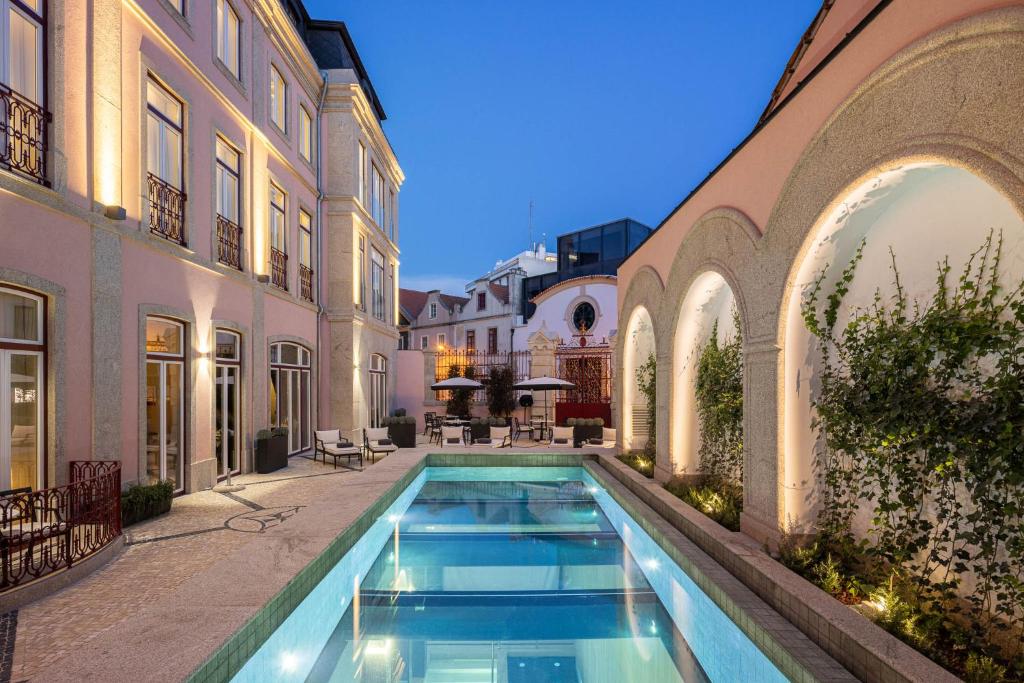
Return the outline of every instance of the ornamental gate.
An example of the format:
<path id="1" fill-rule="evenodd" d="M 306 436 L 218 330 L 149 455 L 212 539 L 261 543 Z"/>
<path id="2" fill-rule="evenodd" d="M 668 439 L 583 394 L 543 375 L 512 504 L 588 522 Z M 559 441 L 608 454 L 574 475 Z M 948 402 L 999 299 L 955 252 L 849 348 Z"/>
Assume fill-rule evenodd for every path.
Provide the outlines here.
<path id="1" fill-rule="evenodd" d="M 569 341 L 561 340 L 556 350 L 556 360 L 557 376 L 576 385 L 574 389 L 558 392 L 555 408 L 556 421 L 561 425 L 569 418 L 603 418 L 606 426 L 611 426 L 611 400 L 613 377 L 613 350 L 605 338 L 595 345 L 592 335 L 583 334 L 573 336 Z"/>

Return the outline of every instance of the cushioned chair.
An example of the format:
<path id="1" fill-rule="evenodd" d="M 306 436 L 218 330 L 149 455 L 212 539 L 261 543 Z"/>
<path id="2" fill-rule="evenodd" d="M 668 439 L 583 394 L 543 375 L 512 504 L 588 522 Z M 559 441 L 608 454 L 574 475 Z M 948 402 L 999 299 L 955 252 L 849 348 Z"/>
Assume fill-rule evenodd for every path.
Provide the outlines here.
<path id="1" fill-rule="evenodd" d="M 602 428 L 602 440 L 601 447 L 614 449 L 616 446 L 617 437 L 616 430 L 612 428 Z"/>
<path id="2" fill-rule="evenodd" d="M 450 446 L 461 445 L 464 443 L 464 429 L 460 426 L 442 426 L 441 429 L 440 444 L 441 446 L 450 445 Z"/>
<path id="3" fill-rule="evenodd" d="M 364 449 L 371 458 L 371 462 L 375 462 L 376 456 L 381 453 L 385 455 L 398 450 L 398 447 L 392 443 L 389 437 L 387 427 L 379 428 L 368 428 L 364 430 Z"/>
<path id="4" fill-rule="evenodd" d="M 342 438 L 339 429 L 315 430 L 314 435 L 314 462 L 318 454 L 322 454 L 325 465 L 327 456 L 333 457 L 336 469 L 339 457 L 347 457 L 347 461 L 350 468 L 352 457 L 358 457 L 360 469 L 363 463 L 363 450 L 360 446 Z"/>
<path id="5" fill-rule="evenodd" d="M 512 435 L 512 440 L 515 441 L 519 439 L 522 434 L 527 434 L 529 439 L 533 439 L 534 432 L 537 430 L 533 425 L 525 425 L 520 422 L 516 416 L 512 416 L 512 427 L 511 431 Z"/>
<path id="6" fill-rule="evenodd" d="M 510 426 L 500 427 L 492 426 L 490 429 L 490 439 L 492 443 L 492 446 L 496 448 L 507 447 L 511 448 L 512 443 L 511 428 Z"/>
<path id="7" fill-rule="evenodd" d="M 552 428 L 552 434 L 549 445 L 558 446 L 574 446 L 574 429 L 571 427 L 556 427 L 558 426 Z"/>

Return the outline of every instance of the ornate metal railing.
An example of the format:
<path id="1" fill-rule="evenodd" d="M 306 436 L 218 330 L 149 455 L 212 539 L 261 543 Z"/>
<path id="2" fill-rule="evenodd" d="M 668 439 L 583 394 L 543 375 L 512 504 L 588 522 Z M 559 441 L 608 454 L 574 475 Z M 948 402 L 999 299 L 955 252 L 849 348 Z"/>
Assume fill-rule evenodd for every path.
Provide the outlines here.
<path id="1" fill-rule="evenodd" d="M 485 388 L 474 391 L 473 400 L 480 402 L 486 401 L 486 386 L 490 378 L 491 369 L 495 367 L 510 367 L 513 372 L 513 381 L 518 382 L 530 377 L 530 351 L 520 351 L 489 353 L 459 349 L 448 349 L 437 352 L 434 381 L 440 381 L 449 377 L 450 366 L 458 366 L 460 376 L 465 376 L 467 367 L 472 367 L 474 378 L 484 384 Z M 442 402 L 449 399 L 450 392 L 446 391 L 428 392 Z"/>
<path id="2" fill-rule="evenodd" d="M 150 226 L 151 232 L 182 245 L 186 244 L 184 228 L 186 194 L 153 174 L 148 173 L 148 196 L 150 207 Z"/>
<path id="3" fill-rule="evenodd" d="M 218 261 L 242 271 L 241 255 L 242 251 L 242 228 L 237 224 L 218 214 L 216 221 L 218 244 Z"/>
<path id="4" fill-rule="evenodd" d="M 77 461 L 70 463 L 71 484 L 35 491 L 20 489 L 0 494 L 0 593 L 72 566 L 98 552 L 121 535 L 121 463 L 112 461 Z"/>
<path id="5" fill-rule="evenodd" d="M 0 83 L 0 167 L 19 173 L 40 184 L 50 186 L 46 165 L 47 159 L 49 125 L 53 117 L 39 105 L 6 86 Z"/>
<path id="6" fill-rule="evenodd" d="M 305 265 L 299 264 L 299 271 L 300 297 L 306 301 L 313 302 L 313 273 L 312 269 Z"/>
<path id="7" fill-rule="evenodd" d="M 274 285 L 285 290 L 288 290 L 287 277 L 287 254 L 273 247 L 270 248 L 271 274 L 271 280 Z"/>

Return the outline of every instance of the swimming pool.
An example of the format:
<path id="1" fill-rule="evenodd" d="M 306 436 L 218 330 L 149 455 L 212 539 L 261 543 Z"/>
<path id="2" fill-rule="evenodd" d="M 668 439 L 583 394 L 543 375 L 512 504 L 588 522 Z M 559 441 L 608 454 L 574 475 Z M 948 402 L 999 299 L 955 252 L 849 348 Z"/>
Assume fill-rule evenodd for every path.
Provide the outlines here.
<path id="1" fill-rule="evenodd" d="M 773 664 L 582 467 L 426 467 L 237 672 L 234 681 L 379 681 L 553 683 L 569 682 L 786 681 Z"/>

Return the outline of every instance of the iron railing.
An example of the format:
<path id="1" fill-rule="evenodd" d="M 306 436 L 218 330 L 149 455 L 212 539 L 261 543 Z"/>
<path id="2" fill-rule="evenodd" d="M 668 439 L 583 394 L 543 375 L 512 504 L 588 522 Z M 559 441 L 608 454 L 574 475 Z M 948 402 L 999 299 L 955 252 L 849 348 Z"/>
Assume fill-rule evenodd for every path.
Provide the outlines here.
<path id="1" fill-rule="evenodd" d="M 299 264 L 299 271 L 300 297 L 305 300 L 310 302 L 314 302 L 313 293 L 313 273 L 312 269 L 305 265 Z"/>
<path id="2" fill-rule="evenodd" d="M 182 191 L 153 174 L 148 173 L 148 196 L 150 207 L 150 232 L 182 245 L 186 244 L 184 228 L 186 194 Z"/>
<path id="3" fill-rule="evenodd" d="M 287 254 L 273 247 L 270 248 L 271 274 L 271 278 L 272 284 L 284 290 L 288 290 L 287 275 Z"/>
<path id="4" fill-rule="evenodd" d="M 76 461 L 70 463 L 71 484 L 35 491 L 20 489 L 0 494 L 0 593 L 73 566 L 104 548 L 121 535 L 121 463 L 113 461 Z"/>
<path id="5" fill-rule="evenodd" d="M 473 378 L 483 383 L 485 387 L 474 392 L 473 401 L 486 402 L 486 385 L 489 381 L 491 369 L 499 366 L 512 368 L 514 383 L 530 378 L 530 351 L 518 351 L 491 353 L 458 349 L 449 349 L 436 354 L 435 381 L 440 381 L 449 377 L 450 367 L 458 366 L 458 376 L 466 376 L 466 367 L 472 367 Z M 450 391 L 433 392 L 439 401 L 448 400 Z"/>
<path id="6" fill-rule="evenodd" d="M 218 214 L 216 222 L 218 245 L 218 259 L 220 263 L 242 270 L 241 254 L 242 250 L 242 228 L 230 220 Z"/>
<path id="7" fill-rule="evenodd" d="M 52 121 L 52 115 L 39 105 L 5 85 L 0 84 L 0 167 L 20 174 L 39 184 L 49 186 L 50 182 L 47 173 L 47 158 L 49 125 Z"/>

